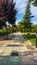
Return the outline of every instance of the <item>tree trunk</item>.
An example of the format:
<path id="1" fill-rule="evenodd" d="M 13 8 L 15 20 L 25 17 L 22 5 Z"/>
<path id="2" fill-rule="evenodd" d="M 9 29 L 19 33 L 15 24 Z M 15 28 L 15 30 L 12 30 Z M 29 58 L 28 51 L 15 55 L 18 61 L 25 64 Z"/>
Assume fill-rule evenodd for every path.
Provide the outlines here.
<path id="1" fill-rule="evenodd" d="M 8 36 L 7 25 L 6 26 L 6 35 L 7 35 L 6 39 L 8 40 Z"/>
<path id="2" fill-rule="evenodd" d="M 36 49 L 37 47 L 37 32 L 36 34 Z"/>

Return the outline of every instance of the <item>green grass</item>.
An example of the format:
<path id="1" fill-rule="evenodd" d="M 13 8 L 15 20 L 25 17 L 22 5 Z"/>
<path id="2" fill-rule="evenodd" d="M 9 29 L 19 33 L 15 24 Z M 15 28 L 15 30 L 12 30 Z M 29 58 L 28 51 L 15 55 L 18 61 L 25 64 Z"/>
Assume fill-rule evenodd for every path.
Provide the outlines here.
<path id="1" fill-rule="evenodd" d="M 0 30 L 0 34 L 1 33 L 7 32 L 4 30 Z"/>
<path id="2" fill-rule="evenodd" d="M 33 45 L 37 44 L 36 43 L 36 37 L 37 36 L 33 35 L 28 34 L 30 35 L 27 34 L 23 36 L 26 36 L 26 39 L 27 37 L 32 44 Z"/>
<path id="3" fill-rule="evenodd" d="M 32 45 L 35 45 L 36 43 L 36 38 L 30 38 L 32 39 L 28 39 L 31 41 Z"/>
<path id="4" fill-rule="evenodd" d="M 6 30 L 0 30 L 0 37 L 2 37 L 6 32 Z"/>

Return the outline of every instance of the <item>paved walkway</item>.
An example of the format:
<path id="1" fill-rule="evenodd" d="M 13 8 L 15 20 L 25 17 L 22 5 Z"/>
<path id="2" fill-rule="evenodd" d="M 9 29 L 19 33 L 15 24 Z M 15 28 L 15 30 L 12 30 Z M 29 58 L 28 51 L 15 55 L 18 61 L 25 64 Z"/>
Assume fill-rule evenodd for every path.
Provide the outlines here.
<path id="1" fill-rule="evenodd" d="M 12 38 L 12 40 L 8 40 L 7 42 L 7 40 L 3 41 L 0 41 L 0 65 L 18 65 L 16 64 L 21 65 L 37 65 L 37 50 L 34 50 L 36 49 L 32 47 L 30 43 L 26 40 L 24 38 L 20 32 L 18 33 L 14 33 L 12 36 L 12 34 L 8 37 L 11 38 Z M 18 54 L 18 56 L 13 56 L 10 54 L 14 52 L 17 52 Z M 2 43 L 2 44 L 1 45 L 1 43 Z"/>

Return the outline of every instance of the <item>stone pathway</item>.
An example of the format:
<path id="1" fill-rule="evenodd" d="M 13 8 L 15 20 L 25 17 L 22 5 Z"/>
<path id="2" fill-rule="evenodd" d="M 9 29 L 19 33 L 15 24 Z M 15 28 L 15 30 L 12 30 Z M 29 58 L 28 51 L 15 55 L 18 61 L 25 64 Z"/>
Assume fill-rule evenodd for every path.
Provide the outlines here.
<path id="1" fill-rule="evenodd" d="M 31 45 L 29 45 L 28 41 L 25 40 L 20 32 L 19 33 L 15 33 L 13 34 L 12 40 L 9 40 L 7 41 L 6 39 L 5 41 L 0 41 L 0 44 L 3 43 L 3 45 L 0 45 L 0 65 L 37 65 L 37 50 L 35 50 L 35 48 L 34 48 Z M 18 52 L 19 55 L 18 56 L 11 56 L 11 53 L 13 53 L 13 52 Z M 10 36 L 12 36 L 11 34 Z M 28 45 L 29 45 L 29 46 Z"/>

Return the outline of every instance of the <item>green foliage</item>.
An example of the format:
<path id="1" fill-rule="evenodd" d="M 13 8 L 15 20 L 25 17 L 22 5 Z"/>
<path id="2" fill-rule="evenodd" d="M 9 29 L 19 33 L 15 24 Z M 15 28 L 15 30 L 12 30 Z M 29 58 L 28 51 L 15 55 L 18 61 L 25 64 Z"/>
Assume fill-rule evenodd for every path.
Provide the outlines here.
<path id="1" fill-rule="evenodd" d="M 37 0 L 29 0 L 30 2 L 34 2 L 32 4 L 37 7 Z"/>
<path id="2" fill-rule="evenodd" d="M 1 30 L 2 26 L 6 26 L 6 24 L 5 19 L 6 21 L 4 13 L 2 9 L 0 9 L 0 28 Z"/>
<path id="3" fill-rule="evenodd" d="M 18 30 L 18 28 L 15 24 L 14 28 L 14 32 L 17 32 Z"/>
<path id="4" fill-rule="evenodd" d="M 22 21 L 18 23 L 18 29 L 20 32 L 24 32 L 24 25 L 23 21 Z"/>
<path id="5" fill-rule="evenodd" d="M 26 37 L 32 44 L 33 45 L 37 44 L 36 43 L 36 35 L 35 34 L 33 35 L 28 34 L 30 35 L 28 35 L 27 33 L 25 36 L 24 34 L 24 38 L 26 35 Z"/>
<path id="6" fill-rule="evenodd" d="M 12 26 L 12 32 L 11 30 L 12 33 L 15 32 L 15 27 Z"/>
<path id="7" fill-rule="evenodd" d="M 0 33 L 3 33 L 7 31 L 2 29 L 1 28 Z"/>
<path id="8" fill-rule="evenodd" d="M 24 25 L 26 29 L 27 32 L 31 31 L 32 28 L 31 17 L 32 19 L 30 7 L 30 2 L 29 0 L 26 7 L 26 11 L 24 15 L 23 22 L 24 20 Z"/>
<path id="9" fill-rule="evenodd" d="M 6 18 L 7 21 L 12 25 L 14 25 L 16 20 L 16 14 L 17 12 L 15 8 L 15 2 L 14 4 L 13 0 L 11 2 L 11 4 L 9 0 L 4 1 L 4 0 L 3 1 L 3 10 L 5 14 Z M 5 4 L 5 2 L 6 2 L 6 3 Z"/>
<path id="10" fill-rule="evenodd" d="M 0 37 L 6 34 L 6 30 L 2 29 L 0 31 Z"/>
<path id="11" fill-rule="evenodd" d="M 10 33 L 11 33 L 12 27 L 8 25 L 7 26 L 7 32 Z"/>
<path id="12" fill-rule="evenodd" d="M 33 32 L 37 32 L 37 25 L 33 25 L 33 30 L 32 28 Z"/>
<path id="13" fill-rule="evenodd" d="M 37 0 L 33 0 L 33 5 L 37 7 Z"/>
<path id="14" fill-rule="evenodd" d="M 0 21 L 0 29 L 4 28 L 2 27 L 7 25 L 6 24 L 4 21 Z"/>
<path id="15" fill-rule="evenodd" d="M 9 26 L 8 28 L 6 24 L 7 22 L 11 24 L 11 25 L 15 25 L 16 18 L 16 14 L 17 12 L 15 8 L 15 4 L 16 4 L 13 0 L 9 1 L 11 0 L 4 0 L 0 2 L 2 5 L 0 6 L 2 7 L 0 11 L 0 30 L 4 25 L 6 29 L 7 38 L 8 40 L 8 32 L 11 32 L 11 28 Z M 2 2 L 3 3 L 1 3 L 1 2 Z M 2 22 L 2 23 L 1 24 L 1 22 Z"/>
<path id="16" fill-rule="evenodd" d="M 22 32 L 30 32 L 32 30 L 32 26 L 31 19 L 33 16 L 31 16 L 30 4 L 30 1 L 28 0 L 26 8 L 26 12 L 25 13 L 22 21 L 18 23 L 19 30 Z"/>

